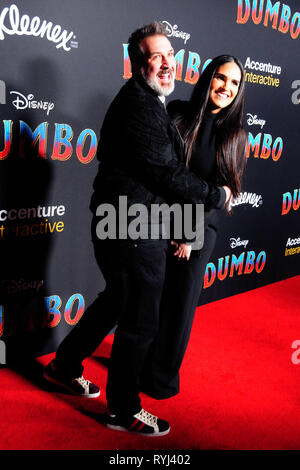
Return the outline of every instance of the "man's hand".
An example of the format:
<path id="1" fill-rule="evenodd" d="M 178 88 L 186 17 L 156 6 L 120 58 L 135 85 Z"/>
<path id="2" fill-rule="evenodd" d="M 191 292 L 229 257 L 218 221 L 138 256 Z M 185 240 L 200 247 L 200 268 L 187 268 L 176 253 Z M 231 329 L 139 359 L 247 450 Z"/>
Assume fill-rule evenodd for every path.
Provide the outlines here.
<path id="1" fill-rule="evenodd" d="M 173 255 L 178 257 L 178 259 L 183 258 L 187 259 L 188 261 L 190 258 L 190 256 L 192 248 L 191 245 L 188 245 L 184 243 L 181 243 L 179 244 L 174 241 L 171 241 L 171 244 L 176 247 L 176 250 Z"/>

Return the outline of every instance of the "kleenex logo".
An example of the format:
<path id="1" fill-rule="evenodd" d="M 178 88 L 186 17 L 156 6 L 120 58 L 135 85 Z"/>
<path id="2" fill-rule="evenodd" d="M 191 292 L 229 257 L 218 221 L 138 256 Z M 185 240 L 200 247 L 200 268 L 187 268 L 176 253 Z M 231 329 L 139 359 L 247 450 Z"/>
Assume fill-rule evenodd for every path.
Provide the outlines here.
<path id="1" fill-rule="evenodd" d="M 51 22 L 46 20 L 42 20 L 37 16 L 35 16 L 31 19 L 26 13 L 20 17 L 20 13 L 18 7 L 13 3 L 9 8 L 7 7 L 3 8 L 0 15 L 0 40 L 5 40 L 5 34 L 10 35 L 16 35 L 20 36 L 24 35 L 45 38 L 50 41 L 55 43 L 57 49 L 62 48 L 66 51 L 70 51 L 71 47 L 75 47 L 75 43 L 69 46 L 68 43 L 72 38 L 75 39 L 73 32 L 69 32 L 61 27 L 60 25 L 55 25 Z"/>

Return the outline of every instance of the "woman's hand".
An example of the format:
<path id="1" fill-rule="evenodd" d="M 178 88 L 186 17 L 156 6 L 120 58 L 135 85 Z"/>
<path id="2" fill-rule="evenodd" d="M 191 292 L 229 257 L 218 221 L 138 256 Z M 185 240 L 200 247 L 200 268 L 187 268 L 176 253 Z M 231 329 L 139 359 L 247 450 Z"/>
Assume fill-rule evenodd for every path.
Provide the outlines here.
<path id="1" fill-rule="evenodd" d="M 225 191 L 226 195 L 226 199 L 225 204 L 227 204 L 230 200 L 232 196 L 232 194 L 231 189 L 227 186 L 223 186 L 223 188 Z"/>
<path id="2" fill-rule="evenodd" d="M 183 258 L 187 259 L 188 261 L 190 258 L 190 256 L 192 248 L 191 245 L 188 245 L 184 243 L 181 243 L 179 244 L 174 241 L 171 241 L 171 244 L 176 247 L 176 250 L 173 255 L 178 257 L 178 259 Z"/>

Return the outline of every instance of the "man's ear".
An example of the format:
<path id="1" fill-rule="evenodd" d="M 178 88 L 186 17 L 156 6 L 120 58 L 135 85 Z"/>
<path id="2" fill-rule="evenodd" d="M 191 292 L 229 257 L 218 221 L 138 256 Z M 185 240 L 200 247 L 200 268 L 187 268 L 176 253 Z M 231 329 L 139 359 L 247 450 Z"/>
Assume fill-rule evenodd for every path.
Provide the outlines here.
<path id="1" fill-rule="evenodd" d="M 133 74 L 138 75 L 136 74 L 141 74 L 141 68 L 143 67 L 135 62 L 133 62 L 132 65 L 132 70 Z"/>

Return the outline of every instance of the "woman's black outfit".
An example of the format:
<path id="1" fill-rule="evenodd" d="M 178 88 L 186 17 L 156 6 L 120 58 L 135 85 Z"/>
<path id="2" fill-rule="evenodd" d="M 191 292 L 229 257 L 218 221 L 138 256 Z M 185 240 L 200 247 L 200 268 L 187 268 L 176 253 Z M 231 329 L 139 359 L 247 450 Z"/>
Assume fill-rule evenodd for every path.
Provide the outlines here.
<path id="1" fill-rule="evenodd" d="M 168 255 L 165 282 L 160 314 L 161 321 L 158 335 L 152 347 L 151 353 L 148 357 L 147 366 L 144 370 L 142 387 L 144 392 L 155 398 L 167 398 L 177 394 L 179 390 L 179 371 L 189 339 L 195 312 L 202 289 L 206 266 L 209 260 L 215 245 L 218 227 L 218 211 L 225 205 L 225 197 L 220 201 L 218 209 L 205 210 L 204 245 L 201 250 L 191 252 L 190 260 L 180 259 L 174 256 L 174 250 L 170 249 Z M 216 114 L 206 113 L 198 133 L 197 140 L 190 161 L 190 170 L 205 181 L 220 184 L 220 176 L 217 169 L 214 125 Z M 180 101 L 174 101 L 168 105 L 168 112 L 173 116 L 183 111 L 188 104 Z"/>

